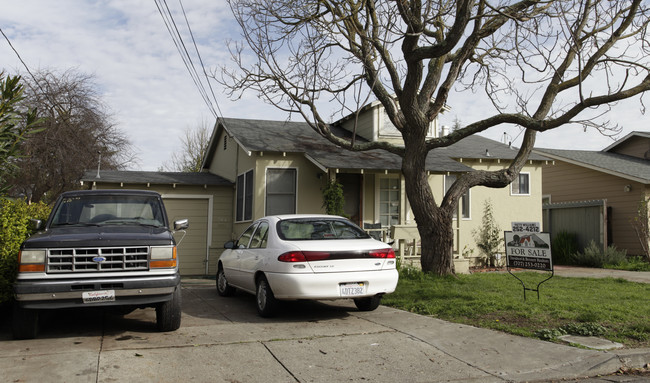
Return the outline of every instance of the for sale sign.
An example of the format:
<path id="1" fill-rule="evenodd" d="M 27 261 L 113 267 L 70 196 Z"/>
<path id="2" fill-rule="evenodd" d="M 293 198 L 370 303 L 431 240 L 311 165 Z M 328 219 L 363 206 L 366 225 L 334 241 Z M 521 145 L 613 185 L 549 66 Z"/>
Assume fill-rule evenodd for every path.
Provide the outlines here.
<path id="1" fill-rule="evenodd" d="M 513 231 L 511 232 L 505 232 L 505 237 L 507 266 L 510 268 L 521 268 L 548 271 L 553 271 L 551 254 L 550 237 L 550 233 Z"/>

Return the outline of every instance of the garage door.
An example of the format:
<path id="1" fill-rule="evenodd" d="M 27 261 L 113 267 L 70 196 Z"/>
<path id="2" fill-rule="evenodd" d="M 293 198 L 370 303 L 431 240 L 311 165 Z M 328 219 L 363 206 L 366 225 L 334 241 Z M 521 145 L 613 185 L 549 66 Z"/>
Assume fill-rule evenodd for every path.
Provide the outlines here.
<path id="1" fill-rule="evenodd" d="M 174 235 L 177 242 L 181 241 L 178 247 L 178 255 L 181 275 L 201 275 L 205 274 L 205 261 L 207 252 L 208 226 L 208 212 L 209 208 L 208 199 L 204 198 L 197 199 L 189 198 L 165 198 L 164 201 L 171 226 L 174 221 L 185 218 L 189 219 L 189 227 L 184 238 L 182 232 L 179 232 Z"/>

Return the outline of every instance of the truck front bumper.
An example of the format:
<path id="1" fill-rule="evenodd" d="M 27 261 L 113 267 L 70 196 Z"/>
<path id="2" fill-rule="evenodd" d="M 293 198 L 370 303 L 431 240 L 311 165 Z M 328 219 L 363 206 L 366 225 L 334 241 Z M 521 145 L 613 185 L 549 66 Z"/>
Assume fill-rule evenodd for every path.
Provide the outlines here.
<path id="1" fill-rule="evenodd" d="M 127 278 L 123 277 L 115 278 L 106 277 L 81 280 L 77 279 L 73 280 L 60 279 L 52 280 L 33 280 L 17 281 L 14 285 L 14 290 L 17 302 L 22 308 L 39 309 L 51 309 L 77 307 L 116 306 L 132 305 L 137 306 L 147 306 L 170 300 L 176 288 L 180 288 L 180 274 L 155 276 Z M 108 291 L 114 292 L 114 300 L 88 303 L 84 303 L 83 293 L 97 292 Z"/>

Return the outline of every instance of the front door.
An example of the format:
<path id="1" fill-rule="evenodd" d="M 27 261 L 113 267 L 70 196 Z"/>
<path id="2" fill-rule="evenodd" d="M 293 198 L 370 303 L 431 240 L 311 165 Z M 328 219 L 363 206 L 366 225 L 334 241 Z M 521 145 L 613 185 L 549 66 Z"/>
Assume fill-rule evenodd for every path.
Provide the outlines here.
<path id="1" fill-rule="evenodd" d="M 351 221 L 361 226 L 361 219 L 362 215 L 361 206 L 361 199 L 363 174 L 338 174 L 337 179 L 343 187 L 343 191 L 345 203 L 344 208 L 344 213 L 349 217 Z"/>

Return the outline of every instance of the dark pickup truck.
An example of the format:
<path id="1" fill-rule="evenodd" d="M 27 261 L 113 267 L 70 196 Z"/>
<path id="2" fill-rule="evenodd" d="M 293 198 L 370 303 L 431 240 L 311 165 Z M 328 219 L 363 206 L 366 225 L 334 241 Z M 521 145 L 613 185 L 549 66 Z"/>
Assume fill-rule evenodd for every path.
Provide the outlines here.
<path id="1" fill-rule="evenodd" d="M 13 334 L 16 339 L 34 338 L 38 334 L 39 310 L 78 307 L 119 306 L 119 310 L 127 312 L 136 308 L 155 307 L 158 331 L 173 331 L 181 326 L 181 293 L 177 251 L 161 196 L 157 192 L 126 190 L 85 190 L 64 193 L 59 197 L 44 227 L 41 221 L 34 222 L 41 231 L 27 239 L 21 246 L 17 279 L 14 285 L 16 300 L 13 315 Z M 188 228 L 187 219 L 174 222 L 174 232 Z"/>

